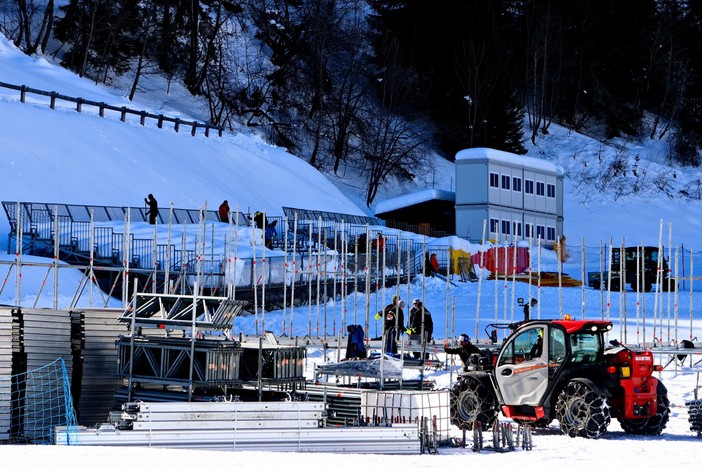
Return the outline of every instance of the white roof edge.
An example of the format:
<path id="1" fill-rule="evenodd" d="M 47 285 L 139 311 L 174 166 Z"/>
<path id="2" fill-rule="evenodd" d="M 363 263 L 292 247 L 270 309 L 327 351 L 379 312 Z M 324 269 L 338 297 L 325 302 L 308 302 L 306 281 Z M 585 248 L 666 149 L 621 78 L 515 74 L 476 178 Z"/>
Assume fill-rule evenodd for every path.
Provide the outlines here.
<path id="1" fill-rule="evenodd" d="M 506 163 L 519 166 L 526 168 L 536 169 L 556 173 L 560 175 L 564 174 L 563 168 L 548 161 L 528 156 L 520 155 L 500 150 L 488 148 L 468 148 L 457 152 L 455 158 L 456 162 L 468 160 L 488 160 Z"/>
<path id="2" fill-rule="evenodd" d="M 421 203 L 432 200 L 436 200 L 455 201 L 455 192 L 435 189 L 426 189 L 415 192 L 412 192 L 388 199 L 378 203 L 375 208 L 375 214 L 381 214 Z"/>

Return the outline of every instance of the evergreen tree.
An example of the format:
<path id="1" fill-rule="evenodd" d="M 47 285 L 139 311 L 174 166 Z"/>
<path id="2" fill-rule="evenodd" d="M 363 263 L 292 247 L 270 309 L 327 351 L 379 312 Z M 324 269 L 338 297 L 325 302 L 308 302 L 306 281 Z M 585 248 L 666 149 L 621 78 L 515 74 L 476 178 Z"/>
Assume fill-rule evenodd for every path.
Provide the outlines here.
<path id="1" fill-rule="evenodd" d="M 491 2 L 456 0 L 443 0 L 432 2 L 410 0 L 405 2 L 377 1 L 371 2 L 375 15 L 374 19 L 376 60 L 381 63 L 386 53 L 383 48 L 393 40 L 398 42 L 400 67 L 408 70 L 407 75 L 415 79 L 408 87 L 418 89 L 437 127 L 437 144 L 449 156 L 466 147 L 490 146 L 523 153 L 521 122 L 515 122 L 515 94 L 510 55 L 511 47 L 505 34 L 508 2 Z"/>

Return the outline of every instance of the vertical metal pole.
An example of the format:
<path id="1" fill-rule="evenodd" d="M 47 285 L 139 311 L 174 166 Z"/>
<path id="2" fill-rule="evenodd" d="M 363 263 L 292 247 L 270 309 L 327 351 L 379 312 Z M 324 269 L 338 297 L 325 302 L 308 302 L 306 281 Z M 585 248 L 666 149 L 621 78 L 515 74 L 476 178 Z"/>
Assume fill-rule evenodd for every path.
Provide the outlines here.
<path id="1" fill-rule="evenodd" d="M 89 279 L 90 283 L 89 294 L 89 306 L 92 307 L 93 305 L 93 283 L 95 279 L 94 269 L 94 259 L 95 251 L 94 253 L 95 241 L 94 212 L 92 208 L 89 210 L 90 214 L 90 219 L 89 260 Z M 54 289 L 57 289 L 56 284 Z"/>
<path id="2" fill-rule="evenodd" d="M 206 203 L 199 211 L 199 216 L 198 237 L 196 248 L 196 256 L 197 268 L 196 281 L 202 288 L 203 282 L 203 269 L 206 229 Z"/>
<path id="3" fill-rule="evenodd" d="M 673 260 L 672 233 L 672 223 L 669 223 L 668 228 L 668 271 L 666 272 L 666 282 L 667 280 L 666 289 L 667 293 L 666 296 L 667 318 L 667 344 L 671 345 L 671 313 L 672 299 L 671 301 L 672 292 L 671 263 Z"/>
<path id="4" fill-rule="evenodd" d="M 494 256 L 494 273 L 492 273 L 494 284 L 494 319 L 495 323 L 500 323 L 499 316 L 499 279 L 497 274 L 498 270 L 500 249 L 498 244 L 494 244 L 491 248 L 493 248 Z M 497 234 L 497 238 L 499 239 L 499 234 Z M 499 230 L 499 226 L 497 229 Z M 447 336 L 449 336 L 447 332 Z"/>
<path id="5" fill-rule="evenodd" d="M 318 233 L 316 262 L 316 293 L 315 336 L 319 338 L 320 324 L 320 301 L 321 279 L 321 265 L 322 243 L 322 221 L 321 216 L 317 219 Z"/>
<path id="6" fill-rule="evenodd" d="M 54 310 L 58 310 L 59 306 L 58 300 L 59 294 L 59 267 L 60 245 L 61 228 L 58 219 L 58 207 L 54 206 L 54 226 L 55 230 L 54 235 L 54 256 L 53 260 L 54 264 L 54 295 L 53 300 Z M 21 272 L 21 261 L 16 271 Z M 20 248 L 19 255 L 22 256 L 22 249 Z M 20 236 L 20 247 L 22 244 Z M 17 297 L 21 297 L 20 293 Z M 21 231 L 19 235 L 21 236 Z M 21 288 L 21 281 L 20 286 Z"/>
<path id="7" fill-rule="evenodd" d="M 326 339 L 328 335 L 328 324 L 327 305 L 329 300 L 328 289 L 329 276 L 328 271 L 328 261 L 329 253 L 327 245 L 329 241 L 327 238 L 327 232 L 325 228 L 322 238 L 323 240 L 322 244 L 323 254 L 322 266 L 323 276 L 323 293 L 321 297 L 323 301 L 323 335 Z"/>
<path id="8" fill-rule="evenodd" d="M 195 355 L 196 326 L 197 306 L 197 299 L 199 288 L 199 284 L 195 282 L 193 290 L 192 304 L 191 321 L 190 351 L 189 373 L 188 382 L 188 402 L 192 401 L 193 389 L 193 379 Z"/>
<path id="9" fill-rule="evenodd" d="M 339 245 L 337 237 L 339 233 L 336 221 L 334 224 L 334 241 L 333 254 L 335 259 L 332 263 L 333 274 L 332 275 L 332 290 L 331 294 L 332 304 L 332 334 L 336 336 L 337 334 L 337 325 L 336 316 L 337 312 L 336 308 L 337 302 L 336 298 L 337 278 L 340 272 L 339 268 L 341 255 L 340 257 L 338 250 Z M 325 334 L 326 336 L 326 329 Z"/>
<path id="10" fill-rule="evenodd" d="M 15 265 L 15 306 L 21 307 L 21 271 L 22 259 L 21 261 L 23 240 L 22 236 L 24 228 L 24 223 L 22 215 L 20 202 L 16 202 L 16 216 L 17 222 L 16 226 Z M 56 241 L 58 234 L 57 224 L 55 220 L 54 229 L 54 245 L 56 245 Z M 56 267 L 56 253 L 54 253 L 54 262 Z M 54 295 L 57 295 L 56 286 L 54 288 Z M 58 308 L 55 303 L 54 309 Z M 56 247 L 54 247 L 54 252 L 56 252 Z"/>
<path id="11" fill-rule="evenodd" d="M 641 293 L 641 309 L 643 333 L 642 334 L 642 342 L 645 343 L 646 341 L 646 294 Z M 646 284 L 645 266 L 645 262 L 643 260 L 644 256 L 645 246 L 642 238 L 641 245 L 641 250 L 639 254 L 639 258 L 640 268 L 639 274 L 641 278 L 642 285 Z"/>
<path id="12" fill-rule="evenodd" d="M 534 271 L 532 257 L 533 239 L 533 227 L 532 227 L 529 234 L 528 239 L 528 251 L 529 253 L 528 264 L 529 280 L 527 286 L 527 299 L 530 301 L 532 297 L 532 291 L 533 273 Z M 538 270 L 536 274 L 540 276 L 540 272 Z M 531 309 L 531 303 L 530 306 Z"/>
<path id="13" fill-rule="evenodd" d="M 604 285 L 606 284 L 609 289 L 609 283 L 605 283 L 603 266 L 604 260 L 604 252 L 605 246 L 602 245 L 602 240 L 600 240 L 600 250 L 599 252 L 600 258 L 599 257 L 600 265 L 600 316 L 604 321 L 604 311 L 605 307 L 604 294 Z"/>
<path id="14" fill-rule="evenodd" d="M 227 210 L 228 227 L 227 225 L 228 231 L 225 241 L 226 246 L 225 251 L 226 258 L 224 276 L 227 279 L 226 284 L 226 298 L 232 298 L 232 284 L 236 282 L 231 279 L 236 277 L 236 276 L 232 261 L 232 254 L 235 222 L 233 217 L 231 209 Z M 237 214 L 237 223 L 238 221 L 238 212 Z"/>
<path id="15" fill-rule="evenodd" d="M 477 292 L 476 303 L 476 310 L 475 329 L 474 336 L 476 340 L 479 335 L 479 327 L 481 303 L 481 297 L 483 278 L 484 259 L 484 255 L 486 231 L 487 220 L 483 218 L 480 251 L 480 257 L 479 271 Z M 472 259 L 473 258 L 469 257 L 470 266 L 472 267 Z"/>
<path id="16" fill-rule="evenodd" d="M 262 400 L 262 388 L 263 356 L 263 337 L 259 335 L 259 341 L 257 367 L 257 389 L 258 401 L 261 402 Z"/>
<path id="17" fill-rule="evenodd" d="M 136 333 L 136 327 L 135 323 L 138 306 L 137 299 L 137 294 L 138 286 L 136 278 L 135 281 L 132 299 L 131 314 L 130 337 L 130 356 L 129 361 L 128 386 L 128 393 L 127 402 L 132 402 L 132 388 L 134 356 L 134 345 Z"/>
<path id="18" fill-rule="evenodd" d="M 541 290 L 541 274 L 540 276 L 541 268 L 542 244 L 540 236 L 537 239 L 538 256 L 537 257 L 537 272 L 539 273 L 537 277 L 537 318 L 541 319 L 540 313 L 541 309 L 541 296 L 540 298 Z"/>
<path id="19" fill-rule="evenodd" d="M 581 294 L 581 319 L 584 320 L 585 318 L 585 285 L 587 280 L 586 275 L 586 263 L 585 259 L 586 255 L 585 242 L 583 237 L 581 240 Z"/>
<path id="20" fill-rule="evenodd" d="M 128 290 L 130 266 L 130 231 L 131 209 L 127 208 L 125 215 L 125 226 L 123 240 L 123 271 L 122 294 L 122 299 L 123 303 L 127 303 L 128 299 Z M 135 291 L 139 288 L 135 287 Z"/>
<path id="21" fill-rule="evenodd" d="M 559 316 L 562 317 L 563 315 L 563 292 L 562 277 L 564 256 L 565 244 L 561 242 L 562 237 L 558 236 L 557 239 L 558 248 L 557 255 L 557 262 L 558 268 L 557 272 L 558 278 L 559 309 Z"/>
<path id="22" fill-rule="evenodd" d="M 672 286 L 674 297 L 674 343 L 676 347 L 679 343 L 678 338 L 678 314 L 679 310 L 678 305 L 678 287 L 679 283 L 678 276 L 679 254 L 679 247 L 676 247 L 675 254 L 675 280 Z M 670 288 L 669 293 L 670 295 Z"/>
<path id="23" fill-rule="evenodd" d="M 607 265 L 609 266 L 608 269 L 607 291 L 606 310 L 606 320 L 610 320 L 611 300 L 612 278 L 612 267 L 613 249 L 612 244 L 613 246 L 613 239 L 614 238 L 610 237 L 609 246 L 609 252 Z"/>
<path id="24" fill-rule="evenodd" d="M 353 323 L 358 324 L 358 285 L 358 274 L 359 270 L 358 266 L 359 262 L 358 247 L 358 236 L 356 235 L 354 239 L 354 269 L 353 273 L 354 277 L 354 289 L 353 302 L 354 300 L 353 309 Z"/>
<path id="25" fill-rule="evenodd" d="M 282 230 L 284 238 L 283 243 L 284 258 L 283 265 L 283 300 L 282 329 L 283 335 L 287 335 L 287 295 L 288 273 L 288 268 L 289 264 L 288 259 L 288 220 L 286 216 L 283 220 L 283 230 Z M 291 307 L 290 314 L 292 318 L 292 309 Z"/>
<path id="26" fill-rule="evenodd" d="M 240 210 L 239 211 L 239 206 L 237 203 L 236 208 L 236 227 L 234 233 L 234 255 L 233 262 L 232 299 L 236 301 L 236 289 L 238 277 L 239 267 L 238 249 L 239 237 L 239 231 L 240 227 L 238 223 Z M 241 228 L 246 228 L 246 225 Z"/>
<path id="27" fill-rule="evenodd" d="M 657 313 L 662 309 L 658 306 L 662 304 L 661 300 L 662 278 L 662 262 L 663 254 L 662 237 L 663 221 L 661 218 L 659 222 L 658 257 L 657 261 L 656 282 L 656 292 L 654 298 L 653 334 L 653 346 L 656 347 L 656 340 L 660 341 L 660 337 L 657 336 L 658 326 L 656 320 L 660 320 L 660 333 L 662 336 L 662 310 L 659 319 Z"/>
<path id="28" fill-rule="evenodd" d="M 258 302 L 258 288 L 257 290 L 258 282 L 256 264 L 257 257 L 256 252 L 257 245 L 258 243 L 256 239 L 258 235 L 256 232 L 255 222 L 252 218 L 251 225 L 251 234 L 252 256 L 252 278 L 251 285 L 253 289 L 254 302 L 255 324 L 255 334 L 259 336 L 259 325 Z"/>
<path id="29" fill-rule="evenodd" d="M 210 244 L 210 258 L 209 277 L 210 291 L 216 290 L 220 286 L 220 282 L 215 280 L 215 223 L 213 222 L 210 226 L 211 243 Z M 221 286 L 224 287 L 223 281 Z M 205 286 L 203 284 L 203 289 Z M 222 267 L 225 265 L 221 265 Z"/>
<path id="30" fill-rule="evenodd" d="M 170 280 L 171 260 L 172 236 L 172 230 L 173 218 L 174 206 L 173 202 L 170 202 L 169 209 L 169 217 L 167 237 L 167 241 L 165 257 L 165 265 L 163 265 L 164 275 L 164 280 L 163 293 L 171 293 L 169 285 Z"/>
<path id="31" fill-rule="evenodd" d="M 509 258 L 507 246 L 507 240 L 508 242 L 507 234 L 505 234 L 504 261 L 504 276 L 502 284 L 503 289 L 502 293 L 503 297 L 503 317 L 505 322 L 508 322 L 508 303 L 507 296 L 508 292 L 509 264 Z M 513 318 L 509 318 L 509 322 L 513 322 Z"/>
<path id="32" fill-rule="evenodd" d="M 365 326 L 366 344 L 369 345 L 370 340 L 369 336 L 370 332 L 369 328 L 370 326 L 370 289 L 371 281 L 370 277 L 369 244 L 369 239 L 370 233 L 368 224 L 366 224 L 365 231 L 366 235 L 364 252 L 365 280 Z M 377 293 L 376 295 L 376 302 L 377 300 Z M 377 332 L 377 325 L 376 330 Z"/>
<path id="33" fill-rule="evenodd" d="M 294 213 L 293 240 L 292 263 L 292 279 L 291 284 L 290 307 L 291 311 L 290 316 L 290 335 L 294 337 L 294 313 L 293 313 L 295 305 L 295 285 L 296 279 L 298 272 L 299 267 L 297 259 L 297 222 L 298 224 L 297 215 L 297 211 Z"/>
<path id="34" fill-rule="evenodd" d="M 517 249 L 518 251 L 517 242 L 516 223 L 512 223 L 512 288 L 512 292 L 510 300 L 510 322 L 514 322 L 514 312 L 515 302 L 514 297 L 516 293 L 517 285 Z M 476 334 L 476 339 L 478 338 Z"/>
<path id="35" fill-rule="evenodd" d="M 641 270 L 641 266 L 643 255 L 643 248 L 639 249 L 638 245 L 636 248 L 637 253 L 636 258 L 636 282 L 637 286 L 636 291 L 636 334 L 637 338 L 636 341 L 637 345 L 640 344 L 640 326 L 641 312 L 640 308 L 641 302 L 641 298 L 643 295 L 643 291 L 645 291 L 645 284 L 644 277 Z"/>
<path id="36" fill-rule="evenodd" d="M 341 303 L 341 323 L 340 330 L 343 337 L 348 325 L 348 311 L 347 300 L 348 276 L 347 272 L 348 266 L 348 244 L 349 240 L 348 233 L 350 226 L 346 224 L 342 219 L 340 235 L 340 255 L 341 259 L 340 264 L 341 290 L 340 289 Z"/>
<path id="37" fill-rule="evenodd" d="M 157 284 L 156 284 L 158 268 L 158 252 L 157 248 L 158 242 L 158 233 L 157 224 L 154 224 L 153 228 L 152 253 L 152 264 L 153 268 L 152 287 L 152 293 L 156 294 L 157 290 Z"/>
<path id="38" fill-rule="evenodd" d="M 308 274 L 307 278 L 308 284 L 308 336 L 312 336 L 312 293 L 313 271 L 312 248 L 313 238 L 313 234 L 312 230 L 313 226 L 312 220 L 309 220 L 308 227 Z"/>
<path id="39" fill-rule="evenodd" d="M 264 224 L 264 229 L 262 250 L 261 263 L 261 330 L 262 336 L 265 332 L 265 312 L 266 290 L 266 284 L 268 281 L 267 275 L 266 254 L 268 248 L 265 244 L 265 237 L 266 235 L 265 230 L 268 224 L 268 219 L 265 210 L 263 214 Z"/>
<path id="40" fill-rule="evenodd" d="M 625 238 L 623 235 L 620 251 L 620 277 L 621 281 L 620 285 L 619 304 L 620 336 L 620 342 L 627 343 L 627 324 L 626 301 L 626 287 L 627 283 L 626 256 Z"/>
<path id="41" fill-rule="evenodd" d="M 689 298 L 690 320 L 690 326 L 688 339 L 691 340 L 693 339 L 693 313 L 694 309 L 693 304 L 693 300 L 694 278 L 694 262 L 693 264 L 694 256 L 694 249 L 690 248 L 690 278 L 689 291 L 690 289 Z"/>
<path id="42" fill-rule="evenodd" d="M 183 224 L 183 229 L 181 243 L 181 254 L 180 277 L 180 293 L 183 294 L 185 293 L 186 280 L 185 276 L 187 263 L 186 255 L 187 235 L 187 224 Z"/>

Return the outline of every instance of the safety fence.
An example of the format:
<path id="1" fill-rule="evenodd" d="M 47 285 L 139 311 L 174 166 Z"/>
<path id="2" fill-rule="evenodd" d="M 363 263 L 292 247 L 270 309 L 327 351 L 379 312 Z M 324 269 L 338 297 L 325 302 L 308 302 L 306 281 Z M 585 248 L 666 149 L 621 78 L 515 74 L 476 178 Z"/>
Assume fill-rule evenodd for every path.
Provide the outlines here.
<path id="1" fill-rule="evenodd" d="M 64 95 L 54 91 L 48 91 L 31 88 L 25 85 L 17 85 L 0 82 L 0 87 L 19 91 L 20 95 L 20 102 L 25 103 L 27 99 L 27 94 L 32 94 L 49 98 L 49 107 L 54 110 L 58 100 L 74 103 L 77 112 L 82 112 L 83 106 L 91 106 L 97 108 L 99 117 L 105 117 L 105 111 L 112 111 L 118 113 L 122 122 L 126 122 L 128 114 L 139 118 L 139 122 L 142 126 L 145 125 L 147 119 L 154 119 L 158 128 L 163 128 L 165 122 L 174 123 L 174 131 L 179 132 L 181 126 L 190 127 L 192 136 L 196 136 L 198 128 L 203 128 L 205 137 L 209 137 L 211 130 L 215 130 L 218 136 L 223 136 L 223 127 L 206 123 L 186 120 L 175 117 L 169 117 L 162 114 L 155 114 L 142 110 L 137 110 L 129 108 L 125 106 L 116 106 L 79 97 L 73 97 Z"/>

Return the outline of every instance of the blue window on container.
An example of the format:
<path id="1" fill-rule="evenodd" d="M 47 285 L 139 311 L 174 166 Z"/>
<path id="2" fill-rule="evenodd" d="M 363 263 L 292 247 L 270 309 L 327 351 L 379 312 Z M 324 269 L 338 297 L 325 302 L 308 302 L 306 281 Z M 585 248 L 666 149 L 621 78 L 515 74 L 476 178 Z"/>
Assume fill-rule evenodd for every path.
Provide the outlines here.
<path id="1" fill-rule="evenodd" d="M 536 195 L 539 196 L 544 196 L 544 183 L 542 182 L 537 182 L 536 185 Z"/>
<path id="2" fill-rule="evenodd" d="M 525 180 L 525 190 L 524 190 L 526 194 L 533 194 L 534 192 L 534 181 L 532 180 Z"/>
<path id="3" fill-rule="evenodd" d="M 510 176 L 506 175 L 502 175 L 502 189 L 510 190 Z"/>
<path id="4" fill-rule="evenodd" d="M 512 178 L 512 183 L 513 191 L 517 192 L 521 192 L 522 190 L 522 182 L 521 178 L 515 177 Z"/>

